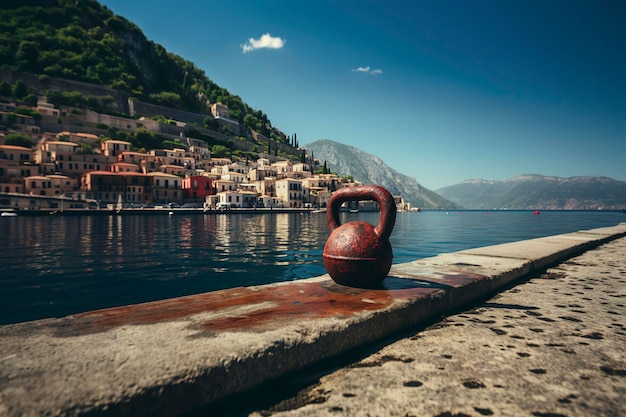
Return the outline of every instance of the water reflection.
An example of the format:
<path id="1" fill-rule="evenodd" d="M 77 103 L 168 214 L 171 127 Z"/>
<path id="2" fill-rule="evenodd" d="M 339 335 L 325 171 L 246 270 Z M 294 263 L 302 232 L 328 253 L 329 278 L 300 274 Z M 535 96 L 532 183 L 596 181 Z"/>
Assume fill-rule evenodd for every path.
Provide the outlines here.
<path id="1" fill-rule="evenodd" d="M 322 252 L 328 233 L 325 215 L 277 214 L 260 214 L 172 216 L 133 216 L 21 217 L 0 219 L 0 241 L 4 242 L 0 257 L 0 322 L 6 323 L 69 314 L 82 311 L 172 297 L 224 288 L 298 279 L 324 274 Z M 394 264 L 452 251 L 617 224 L 626 218 L 622 212 L 544 212 L 539 216 L 526 212 L 424 212 L 420 213 L 398 213 L 395 228 L 390 240 L 394 250 Z M 378 213 L 342 213 L 341 223 L 357 219 L 377 224 Z"/>

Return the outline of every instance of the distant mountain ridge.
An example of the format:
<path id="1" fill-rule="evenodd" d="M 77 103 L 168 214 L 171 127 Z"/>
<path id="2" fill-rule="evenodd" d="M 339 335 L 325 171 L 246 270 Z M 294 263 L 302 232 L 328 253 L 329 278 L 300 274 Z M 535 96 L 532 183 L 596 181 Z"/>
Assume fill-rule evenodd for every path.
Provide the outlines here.
<path id="1" fill-rule="evenodd" d="M 454 185 L 435 190 L 442 196 L 468 209 L 564 209 L 585 210 L 608 209 L 626 209 L 626 182 L 600 176 L 582 176 L 565 178 L 532 174 L 525 174 L 501 181 L 477 179 L 466 180 Z"/>
<path id="2" fill-rule="evenodd" d="M 429 209 L 456 209 L 461 207 L 456 204 L 447 200 L 436 193 L 418 184 L 414 178 L 401 174 L 390 167 L 379 158 L 357 148 L 326 139 L 322 139 L 303 146 L 309 155 L 322 162 L 326 162 L 328 168 L 342 175 L 351 175 L 357 181 L 366 184 L 375 184 L 383 186 L 394 195 L 402 195 L 405 201 L 410 202 L 412 206 Z"/>

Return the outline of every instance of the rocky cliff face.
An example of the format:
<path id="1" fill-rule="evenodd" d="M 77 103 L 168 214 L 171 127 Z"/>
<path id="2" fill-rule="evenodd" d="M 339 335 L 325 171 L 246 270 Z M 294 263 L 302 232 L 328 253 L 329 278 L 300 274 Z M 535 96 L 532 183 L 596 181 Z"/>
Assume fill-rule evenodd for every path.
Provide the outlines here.
<path id="1" fill-rule="evenodd" d="M 447 200 L 436 193 L 422 186 L 413 178 L 399 173 L 387 165 L 379 158 L 354 147 L 346 145 L 330 140 L 323 139 L 303 146 L 309 155 L 313 154 L 316 159 L 322 162 L 326 161 L 327 167 L 341 175 L 351 175 L 357 181 L 367 184 L 374 184 L 383 186 L 394 195 L 402 195 L 406 201 L 411 203 L 412 207 L 418 207 L 428 209 L 455 209 L 460 207 L 456 204 Z"/>
<path id="2" fill-rule="evenodd" d="M 521 175 L 502 181 L 493 181 L 478 179 L 464 181 L 455 185 L 436 190 L 444 197 L 468 209 L 564 209 L 585 210 L 608 209 L 626 209 L 626 182 L 619 181 L 605 177 L 590 176 L 565 178 L 537 175 Z"/>

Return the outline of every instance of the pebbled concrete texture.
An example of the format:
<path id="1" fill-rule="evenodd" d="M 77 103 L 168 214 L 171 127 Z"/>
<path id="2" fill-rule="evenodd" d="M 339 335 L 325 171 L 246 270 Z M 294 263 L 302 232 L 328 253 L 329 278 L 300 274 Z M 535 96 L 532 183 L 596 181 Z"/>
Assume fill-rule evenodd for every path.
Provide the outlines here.
<path id="1" fill-rule="evenodd" d="M 393 333 L 439 317 L 444 313 L 475 301 L 514 280 L 626 235 L 626 222 L 616 226 L 453 253 L 394 266 L 381 288 L 370 289 L 345 287 L 334 283 L 327 275 L 311 279 L 256 287 L 237 288 L 149 303 L 83 313 L 59 319 L 42 320 L 0 327 L 0 416 L 57 416 L 98 415 L 169 416 L 192 410 L 264 384 L 271 384 L 275 379 L 337 355 L 382 339 Z M 354 409 L 355 415 L 394 415 L 396 410 L 409 413 L 415 408 L 403 408 L 394 391 L 386 402 L 378 391 L 366 385 L 361 392 L 333 390 L 344 403 L 333 407 L 348 407 L 352 398 L 379 395 L 385 406 L 371 412 Z M 419 364 L 408 352 L 418 348 L 412 345 L 405 354 L 381 360 L 392 365 Z M 499 331 L 487 329 L 481 337 L 489 343 L 508 335 L 503 323 Z M 464 388 L 476 392 L 493 381 L 486 377 Z M 424 363 L 418 370 L 429 371 L 433 382 L 440 367 Z M 409 378 L 403 389 L 425 384 L 424 377 Z M 384 390 L 385 379 L 366 376 L 365 381 Z M 615 364 L 608 373 L 617 379 L 625 367 Z M 490 379 L 507 372 L 499 369 L 495 361 Z M 449 348 L 450 340 L 445 338 L 434 344 Z M 289 413 L 307 412 L 309 405 L 293 409 Z M 469 369 L 472 361 L 464 361 L 458 371 Z M 404 379 L 416 372 L 405 368 Z M 408 398 L 414 398 L 417 391 L 407 390 Z M 324 394 L 326 406 L 331 403 L 331 396 Z M 319 408 L 319 413 L 340 411 Z M 564 325 L 578 322 L 563 318 Z M 501 352 L 503 364 L 510 358 Z M 525 377 L 540 378 L 539 372 Z M 524 309 L 512 309 L 518 315 Z M 357 369 L 375 369 L 371 365 Z"/>
<path id="2" fill-rule="evenodd" d="M 573 416 L 626 416 L 626 260 L 626 238 L 622 238 L 549 268 L 545 272 L 499 294 L 467 311 L 449 316 L 424 330 L 411 333 L 363 358 L 329 374 L 291 398 L 285 399 L 265 409 L 252 412 L 252 416 L 298 417 L 311 416 L 529 416 L 550 417 Z"/>

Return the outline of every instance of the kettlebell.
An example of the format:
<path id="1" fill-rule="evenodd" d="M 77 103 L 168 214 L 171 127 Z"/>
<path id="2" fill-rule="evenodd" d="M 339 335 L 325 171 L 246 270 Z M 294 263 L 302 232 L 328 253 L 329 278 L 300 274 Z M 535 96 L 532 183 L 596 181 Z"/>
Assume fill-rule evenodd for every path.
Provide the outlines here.
<path id="1" fill-rule="evenodd" d="M 331 233 L 326 242 L 323 255 L 325 268 L 333 280 L 339 284 L 356 287 L 374 287 L 380 284 L 386 277 L 391 267 L 393 259 L 393 253 L 389 238 L 393 230 L 397 211 L 395 202 L 391 193 L 381 186 L 372 185 L 341 188 L 333 193 L 328 203 L 326 214 L 328 226 Z M 380 218 L 377 227 L 365 221 L 352 221 L 341 225 L 339 218 L 340 207 L 344 202 L 374 200 L 380 205 Z"/>

